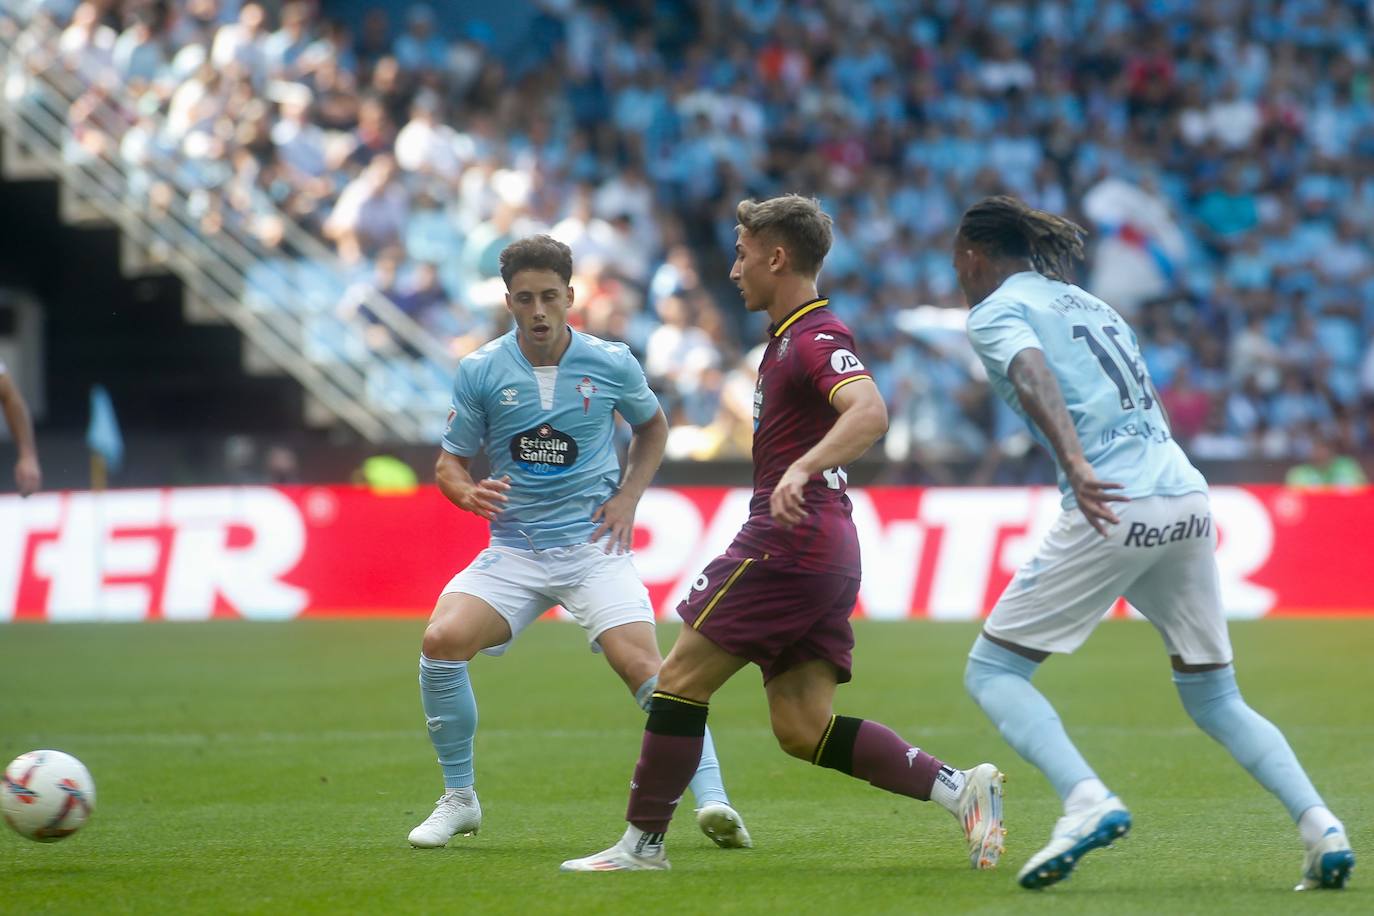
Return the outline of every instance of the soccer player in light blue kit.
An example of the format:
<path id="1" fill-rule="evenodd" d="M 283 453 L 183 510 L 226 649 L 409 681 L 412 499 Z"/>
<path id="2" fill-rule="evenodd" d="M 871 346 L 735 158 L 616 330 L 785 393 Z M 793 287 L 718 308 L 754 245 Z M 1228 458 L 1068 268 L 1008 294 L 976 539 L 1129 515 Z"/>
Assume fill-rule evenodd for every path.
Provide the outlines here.
<path id="1" fill-rule="evenodd" d="M 441 847 L 455 835 L 477 833 L 482 813 L 474 789 L 473 746 L 478 714 L 467 668 L 476 652 L 500 656 L 525 627 L 559 603 L 584 627 L 593 651 L 601 651 L 643 708 L 647 708 L 662 661 L 655 640 L 652 606 L 630 558 L 636 507 L 663 458 L 669 425 L 637 361 L 624 344 L 607 342 L 569 328 L 566 315 L 573 304 L 571 252 L 567 246 L 545 235 L 513 242 L 499 255 L 508 308 L 517 327 L 461 360 L 436 472 L 439 488 L 453 504 L 491 522 L 491 544 L 445 586 L 424 634 L 420 662 L 421 697 L 428 727 L 443 772 L 444 792 L 431 815 L 408 835 L 413 847 Z M 727 799 L 713 745 L 708 737 L 691 787 L 700 829 L 723 849 L 750 846 L 749 833 Z M 613 438 L 616 411 L 633 427 L 622 478 Z M 480 450 L 490 459 L 491 477 L 474 482 L 468 467 Z"/>
<path id="2" fill-rule="evenodd" d="M 964 683 L 1010 745 L 1048 777 L 1065 805 L 1048 844 L 1029 859 L 1018 875 L 1021 886 L 1035 890 L 1066 878 L 1084 854 L 1128 833 L 1130 812 L 1097 776 L 1071 742 L 1052 706 L 1030 682 L 1038 666 L 1051 652 L 1070 653 L 1081 645 L 1119 596 L 1124 596 L 1162 633 L 1182 704 L 1195 722 L 1287 807 L 1307 848 L 1299 889 L 1344 887 L 1355 861 L 1343 825 L 1325 806 L 1279 729 L 1246 705 L 1237 688 L 1214 556 L 1216 540 L 1205 481 L 1174 440 L 1143 363 L 1133 331 L 1110 306 L 1064 279 L 1083 252 L 1083 230 L 1075 224 L 1007 196 L 984 199 L 965 213 L 955 240 L 954 266 L 969 306 L 968 334 L 997 392 L 1026 422 L 1035 438 L 1056 457 L 1064 511 L 1033 558 L 1019 569 L 990 614 L 969 655 Z"/>

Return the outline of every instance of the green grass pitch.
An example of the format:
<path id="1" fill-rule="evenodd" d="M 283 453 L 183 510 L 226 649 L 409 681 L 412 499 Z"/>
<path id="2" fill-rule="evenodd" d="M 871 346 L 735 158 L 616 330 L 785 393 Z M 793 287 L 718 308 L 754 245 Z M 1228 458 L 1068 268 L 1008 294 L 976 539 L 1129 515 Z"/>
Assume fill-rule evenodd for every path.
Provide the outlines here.
<path id="1" fill-rule="evenodd" d="M 441 785 L 418 703 L 415 665 L 422 623 L 406 621 L 0 627 L 0 757 L 52 746 L 78 755 L 93 772 L 99 795 L 95 816 L 80 834 L 58 845 L 35 845 L 0 827 L 0 913 L 792 913 L 1326 913 L 1374 911 L 1374 897 L 1358 868 L 1348 891 L 1294 894 L 1302 850 L 1285 812 L 1186 719 L 1175 697 L 1158 637 L 1142 622 L 1107 622 L 1075 657 L 1051 659 L 1037 678 L 1091 762 L 1133 809 L 1133 835 L 1088 857 L 1071 880 L 1039 894 L 1016 887 L 1014 872 L 1045 840 L 1058 808 L 1049 785 L 1005 745 L 963 692 L 960 674 L 973 625 L 860 623 L 855 682 L 839 691 L 837 710 L 884 721 L 915 743 L 958 766 L 990 759 L 1007 771 L 1008 849 L 999 870 L 970 871 L 959 831 L 947 813 L 785 757 L 772 742 L 757 672 L 746 668 L 714 701 L 711 718 L 729 787 L 756 840 L 753 851 L 717 851 L 697 831 L 684 802 L 669 842 L 671 873 L 560 875 L 560 860 L 600 850 L 618 837 L 643 720 L 628 695 L 571 624 L 540 624 L 503 659 L 480 658 L 472 667 L 482 721 L 477 741 L 478 787 L 485 813 L 482 832 L 437 851 L 411 850 L 405 834 L 428 813 Z M 1330 805 L 1345 820 L 1359 854 L 1374 855 L 1374 667 L 1374 620 L 1240 622 L 1231 628 L 1248 701 L 1283 728 Z"/>

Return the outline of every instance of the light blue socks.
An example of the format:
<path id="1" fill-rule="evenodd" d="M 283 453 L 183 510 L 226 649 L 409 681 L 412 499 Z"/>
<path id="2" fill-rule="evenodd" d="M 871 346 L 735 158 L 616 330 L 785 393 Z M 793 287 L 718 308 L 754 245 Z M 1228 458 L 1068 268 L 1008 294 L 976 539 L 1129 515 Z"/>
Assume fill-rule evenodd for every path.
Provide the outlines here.
<path id="1" fill-rule="evenodd" d="M 430 738 L 437 753 L 447 789 L 470 787 L 474 784 L 473 742 L 478 720 L 475 698 L 467 674 L 467 662 L 431 659 L 421 654 L 419 676 L 421 696 Z M 713 742 L 708 728 L 706 733 L 700 763 L 689 787 L 698 808 L 714 802 L 728 803 Z M 645 709 L 657 682 L 655 675 L 635 692 L 636 702 Z"/>
<path id="2" fill-rule="evenodd" d="M 1248 706 L 1240 695 L 1232 666 L 1199 673 L 1173 673 L 1173 679 L 1185 709 L 1199 727 L 1228 750 L 1242 767 L 1284 804 L 1295 821 L 1299 821 L 1307 809 L 1323 806 L 1323 802 L 1279 729 Z"/>
<path id="3" fill-rule="evenodd" d="M 1013 749 L 1048 778 L 1061 799 L 1067 800 L 1074 786 L 1084 780 L 1096 780 L 1096 775 L 1068 737 L 1057 714 L 1049 702 L 1029 681 L 1039 664 L 995 644 L 980 634 L 970 652 L 964 680 L 968 691 Z"/>
<path id="4" fill-rule="evenodd" d="M 709 726 L 705 731 L 701 757 L 698 767 L 689 785 L 689 790 L 693 795 L 695 809 L 714 803 L 730 804 L 724 787 L 719 764 Z M 656 688 L 658 679 L 656 674 L 635 690 L 635 699 L 639 706 L 646 711 L 653 692 Z"/>
<path id="5" fill-rule="evenodd" d="M 964 681 L 970 694 L 998 728 L 1005 740 L 1023 757 L 1046 775 L 1062 799 L 1067 799 L 1074 785 L 1096 776 L 1069 739 L 1051 705 L 1029 682 L 1039 664 L 993 643 L 980 635 L 970 653 Z M 1201 673 L 1172 673 L 1185 709 L 1201 729 L 1225 747 L 1248 773 L 1283 802 L 1295 822 L 1311 809 L 1327 810 L 1280 730 L 1245 704 L 1238 689 L 1233 668 L 1229 667 Z"/>
<path id="6" fill-rule="evenodd" d="M 422 702 L 430 738 L 436 750 L 446 789 L 471 787 L 474 783 L 473 742 L 478 720 L 475 698 L 468 678 L 467 662 L 430 659 L 422 654 L 420 658 L 419 675 Z"/>

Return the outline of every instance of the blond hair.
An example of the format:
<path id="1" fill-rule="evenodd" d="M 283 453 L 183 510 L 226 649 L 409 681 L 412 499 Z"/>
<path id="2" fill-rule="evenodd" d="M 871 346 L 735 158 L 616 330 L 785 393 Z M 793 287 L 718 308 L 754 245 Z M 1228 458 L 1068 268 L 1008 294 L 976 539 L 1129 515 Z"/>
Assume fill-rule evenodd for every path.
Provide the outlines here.
<path id="1" fill-rule="evenodd" d="M 811 276 L 818 274 L 832 243 L 832 219 L 823 209 L 816 199 L 794 194 L 788 194 L 759 202 L 750 199 L 739 202 L 736 213 L 739 227 L 785 249 L 794 272 Z"/>

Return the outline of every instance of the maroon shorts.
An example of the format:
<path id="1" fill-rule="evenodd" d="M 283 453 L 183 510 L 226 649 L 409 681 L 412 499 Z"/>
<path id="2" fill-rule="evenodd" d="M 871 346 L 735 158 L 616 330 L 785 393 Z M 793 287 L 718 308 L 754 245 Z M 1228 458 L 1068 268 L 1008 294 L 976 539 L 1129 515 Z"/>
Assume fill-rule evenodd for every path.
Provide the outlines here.
<path id="1" fill-rule="evenodd" d="M 730 654 L 759 665 L 765 682 L 802 663 L 816 658 L 831 662 L 837 670 L 839 684 L 851 680 L 853 633 L 849 619 L 859 591 L 860 579 L 841 574 L 798 569 L 792 559 L 784 557 L 752 557 L 734 547 L 708 564 L 676 611 L 686 623 Z"/>

